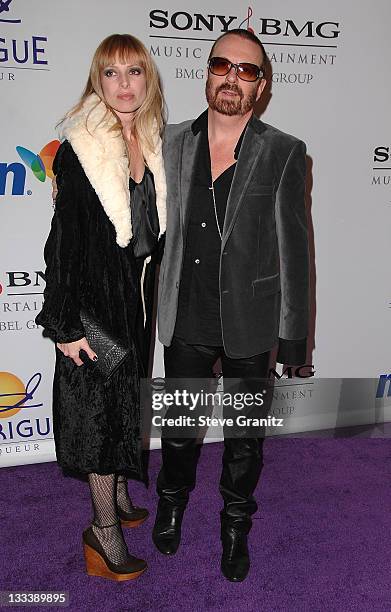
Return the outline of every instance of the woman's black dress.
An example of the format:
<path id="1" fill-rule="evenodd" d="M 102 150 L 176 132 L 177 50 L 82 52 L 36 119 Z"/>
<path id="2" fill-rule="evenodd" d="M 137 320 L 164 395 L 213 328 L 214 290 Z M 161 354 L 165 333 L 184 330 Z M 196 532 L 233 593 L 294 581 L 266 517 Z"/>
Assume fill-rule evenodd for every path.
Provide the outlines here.
<path id="1" fill-rule="evenodd" d="M 140 285 L 140 262 L 134 257 L 132 241 L 123 249 L 116 242 L 116 232 L 86 176 L 70 144 L 66 140 L 59 149 L 54 166 L 58 188 L 55 211 L 49 236 L 45 247 L 46 285 L 44 306 L 36 321 L 55 342 L 70 342 L 83 338 L 84 332 L 79 315 L 81 306 L 100 322 L 104 328 L 131 348 L 129 357 L 105 384 L 98 380 L 92 367 L 85 365 L 78 367 L 57 348 L 53 390 L 53 424 L 57 461 L 66 471 L 84 473 L 94 472 L 99 474 L 124 473 L 131 477 L 143 479 L 140 432 L 140 376 L 144 375 L 136 339 L 143 340 L 142 331 L 136 327 L 143 324 Z M 130 186 L 134 198 L 142 193 L 146 175 L 136 188 L 131 181 Z M 149 180 L 148 198 L 156 196 Z"/>

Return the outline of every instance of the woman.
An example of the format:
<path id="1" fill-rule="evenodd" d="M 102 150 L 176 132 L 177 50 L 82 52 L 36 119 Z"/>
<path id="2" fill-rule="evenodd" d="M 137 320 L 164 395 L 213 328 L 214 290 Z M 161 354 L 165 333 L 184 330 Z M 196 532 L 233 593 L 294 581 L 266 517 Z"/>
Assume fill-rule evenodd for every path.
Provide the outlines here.
<path id="1" fill-rule="evenodd" d="M 156 68 L 143 44 L 133 36 L 116 34 L 105 39 L 95 52 L 86 87 L 79 103 L 66 116 L 62 124 L 64 140 L 58 151 L 54 165 L 58 190 L 52 227 L 45 247 L 46 285 L 44 306 L 36 321 L 56 343 L 56 362 L 53 390 L 53 419 L 57 461 L 67 471 L 87 474 L 93 503 L 94 517 L 92 524 L 83 534 L 87 573 L 117 580 L 136 579 L 146 568 L 146 562 L 129 555 L 120 525 L 134 526 L 146 519 L 147 511 L 133 506 L 128 495 L 126 476 L 142 479 L 139 401 L 139 381 L 144 369 L 135 343 L 146 312 L 140 282 L 144 260 L 135 258 L 135 249 L 144 230 L 145 216 L 141 215 L 142 206 L 157 211 L 160 233 L 165 232 L 165 179 L 161 151 L 160 133 L 163 126 L 163 102 Z M 98 358 L 87 341 L 80 313 L 81 309 L 129 350 L 126 359 L 106 382 L 98 376 L 93 363 Z"/>

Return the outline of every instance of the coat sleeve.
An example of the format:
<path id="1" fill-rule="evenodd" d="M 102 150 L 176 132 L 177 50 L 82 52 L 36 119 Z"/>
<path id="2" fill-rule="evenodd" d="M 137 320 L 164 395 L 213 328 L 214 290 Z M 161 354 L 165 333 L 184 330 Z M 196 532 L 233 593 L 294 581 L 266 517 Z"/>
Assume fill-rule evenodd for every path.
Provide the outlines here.
<path id="1" fill-rule="evenodd" d="M 75 155 L 69 143 L 65 142 L 60 146 L 53 166 L 56 177 L 58 191 L 55 206 L 55 212 L 52 220 L 51 229 L 44 250 L 44 255 L 46 266 L 46 284 L 43 309 L 36 318 L 36 323 L 45 328 L 45 333 L 56 342 L 66 343 L 75 341 L 83 338 L 85 334 L 80 318 L 79 290 L 81 234 L 80 229 L 80 201 L 75 183 Z"/>
<path id="2" fill-rule="evenodd" d="M 309 264 L 307 226 L 305 204 L 306 146 L 300 140 L 293 148 L 284 168 L 276 196 L 276 225 L 279 249 L 281 284 L 281 304 L 279 338 L 279 346 L 277 361 L 284 364 L 299 365 L 305 363 L 308 326 L 309 288 Z"/>

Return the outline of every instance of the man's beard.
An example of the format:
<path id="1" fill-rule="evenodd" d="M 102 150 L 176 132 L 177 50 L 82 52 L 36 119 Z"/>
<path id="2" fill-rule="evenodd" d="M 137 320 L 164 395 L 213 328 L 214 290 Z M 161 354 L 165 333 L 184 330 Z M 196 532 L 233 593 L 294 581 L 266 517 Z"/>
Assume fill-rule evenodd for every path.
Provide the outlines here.
<path id="1" fill-rule="evenodd" d="M 229 116 L 233 116 L 237 115 L 242 116 L 249 112 L 253 107 L 256 101 L 256 90 L 254 89 L 251 93 L 244 97 L 243 91 L 236 85 L 225 83 L 213 90 L 209 78 L 206 83 L 206 97 L 210 108 L 222 114 Z M 218 96 L 219 92 L 223 90 L 232 91 L 238 94 L 238 96 L 232 99 L 223 98 Z"/>

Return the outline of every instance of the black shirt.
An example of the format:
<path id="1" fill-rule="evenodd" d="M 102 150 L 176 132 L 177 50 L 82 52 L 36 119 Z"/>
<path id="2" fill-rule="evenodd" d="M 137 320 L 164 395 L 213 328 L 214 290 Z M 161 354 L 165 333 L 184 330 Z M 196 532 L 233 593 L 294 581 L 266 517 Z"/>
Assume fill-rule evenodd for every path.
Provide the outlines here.
<path id="1" fill-rule="evenodd" d="M 208 111 L 205 111 L 192 125 L 193 133 L 201 132 L 200 141 L 191 191 L 190 211 L 186 230 L 185 251 L 179 293 L 177 319 L 174 334 L 190 344 L 199 344 L 213 346 L 223 346 L 221 326 L 220 305 L 219 275 L 221 240 L 217 225 L 212 190 L 211 166 L 208 136 Z M 217 218 L 221 234 L 223 229 L 227 202 L 236 165 L 236 162 L 221 174 L 213 183 L 215 196 Z M 235 149 L 234 157 L 237 159 L 244 134 L 244 130 Z"/>

